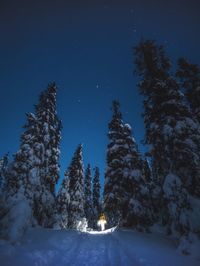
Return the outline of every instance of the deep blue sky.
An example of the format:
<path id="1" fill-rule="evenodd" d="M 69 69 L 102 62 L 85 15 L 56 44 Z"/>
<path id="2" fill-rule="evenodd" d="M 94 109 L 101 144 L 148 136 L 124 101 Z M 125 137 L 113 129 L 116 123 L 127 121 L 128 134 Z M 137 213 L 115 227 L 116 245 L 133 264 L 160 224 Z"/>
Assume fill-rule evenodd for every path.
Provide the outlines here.
<path id="1" fill-rule="evenodd" d="M 195 63 L 200 63 L 200 36 L 199 32 L 200 20 L 200 1 L 190 0 L 186 1 L 182 0 L 154 1 L 147 0 L 133 1 L 80 1 L 54 0 L 17 1 L 1 0 L 0 5 L 0 122 L 0 157 L 9 150 L 11 154 L 17 151 L 19 144 L 19 139 L 25 119 L 25 113 L 34 110 L 33 105 L 37 102 L 39 93 L 43 90 L 50 81 L 55 81 L 59 87 L 58 96 L 58 113 L 63 123 L 61 150 L 61 178 L 70 161 L 77 144 L 81 142 L 84 144 L 84 158 L 85 164 L 90 162 L 92 166 L 99 165 L 103 177 L 104 172 L 107 140 L 107 124 L 111 117 L 110 107 L 113 99 L 120 100 L 125 121 L 131 124 L 135 138 L 139 144 L 144 135 L 143 122 L 141 115 L 142 109 L 141 98 L 138 94 L 136 86 L 137 78 L 132 74 L 133 70 L 132 46 L 136 45 L 141 38 L 148 38 L 155 39 L 160 43 L 165 45 L 173 60 L 183 55 Z M 144 148 L 140 145 L 140 149 L 144 152 Z"/>

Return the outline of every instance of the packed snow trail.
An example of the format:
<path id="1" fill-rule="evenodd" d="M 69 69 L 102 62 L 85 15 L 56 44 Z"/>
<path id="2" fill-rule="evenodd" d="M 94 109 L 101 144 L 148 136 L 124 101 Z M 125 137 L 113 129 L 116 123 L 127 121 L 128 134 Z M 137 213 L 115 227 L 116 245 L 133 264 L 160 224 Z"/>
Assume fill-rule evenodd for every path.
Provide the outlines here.
<path id="1" fill-rule="evenodd" d="M 196 258 L 181 255 L 177 252 L 174 244 L 168 239 L 161 235 L 140 233 L 129 230 L 121 230 L 108 234 L 93 234 L 77 232 L 70 230 L 60 230 L 60 231 L 40 229 L 31 229 L 26 235 L 21 243 L 13 245 L 1 240 L 0 243 L 0 265 L 3 266 L 58 266 L 85 266 L 159 266 L 196 266 L 200 265 L 200 261 Z"/>

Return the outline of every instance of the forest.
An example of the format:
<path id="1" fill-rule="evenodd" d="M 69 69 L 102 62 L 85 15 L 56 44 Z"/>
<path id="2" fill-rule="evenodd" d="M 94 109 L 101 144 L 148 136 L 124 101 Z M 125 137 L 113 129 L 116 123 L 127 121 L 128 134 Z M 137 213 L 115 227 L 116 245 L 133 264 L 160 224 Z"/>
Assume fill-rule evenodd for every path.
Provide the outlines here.
<path id="1" fill-rule="evenodd" d="M 152 40 L 142 40 L 133 49 L 133 72 L 140 80 L 136 88 L 143 98 L 143 116 L 145 131 L 143 142 L 147 149 L 145 154 L 141 153 L 133 135 L 131 126 L 124 121 L 120 106 L 120 100 L 113 99 L 112 108 L 112 116 L 108 125 L 108 144 L 106 148 L 106 164 L 104 186 L 100 188 L 100 171 L 105 171 L 89 164 L 84 167 L 84 147 L 79 142 L 69 165 L 65 172 L 64 177 L 60 176 L 60 158 L 64 152 L 60 150 L 60 145 L 63 125 L 57 113 L 57 104 L 56 96 L 58 88 L 54 82 L 49 84 L 45 90 L 41 92 L 34 113 L 27 113 L 23 133 L 20 137 L 20 147 L 11 159 L 7 154 L 0 161 L 0 238 L 16 242 L 22 237 L 28 228 L 41 226 L 42 228 L 83 230 L 86 226 L 92 230 L 97 229 L 97 220 L 103 212 L 107 220 L 107 229 L 116 226 L 123 228 L 130 228 L 138 231 L 151 233 L 156 226 L 161 226 L 167 235 L 173 237 L 183 254 L 189 254 L 187 243 L 191 243 L 194 238 L 200 238 L 200 68 L 183 57 L 178 59 L 176 65 L 172 63 L 165 51 L 165 47 Z M 56 193 L 56 184 L 62 179 L 61 185 Z"/>

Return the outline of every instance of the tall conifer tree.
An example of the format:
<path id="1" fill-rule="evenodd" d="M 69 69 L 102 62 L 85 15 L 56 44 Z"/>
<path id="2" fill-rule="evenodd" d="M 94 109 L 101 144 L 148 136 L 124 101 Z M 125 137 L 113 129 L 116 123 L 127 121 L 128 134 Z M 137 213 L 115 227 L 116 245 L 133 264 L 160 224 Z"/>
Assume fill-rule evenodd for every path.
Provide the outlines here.
<path id="1" fill-rule="evenodd" d="M 4 205 L 1 220 L 0 228 L 1 228 L 0 233 L 3 237 L 10 238 L 16 238 L 23 233 L 25 229 L 33 225 L 34 221 L 33 216 L 36 210 L 35 207 L 35 201 L 39 198 L 40 194 L 40 179 L 39 170 L 41 162 L 40 159 L 40 146 L 37 140 L 36 133 L 38 129 L 37 124 L 37 120 L 35 116 L 31 113 L 27 115 L 27 122 L 25 125 L 25 130 L 21 137 L 20 146 L 19 150 L 14 156 L 13 162 L 9 164 L 8 169 L 6 172 L 6 176 L 7 180 L 3 199 Z M 18 213 L 19 211 L 22 217 L 18 217 Z M 15 232 L 12 231 L 15 229 Z"/>
<path id="2" fill-rule="evenodd" d="M 186 187 L 186 193 L 192 193 L 199 194 L 199 190 L 197 186 L 197 176 L 199 176 L 199 148 L 198 125 L 193 119 L 192 115 L 184 102 L 184 98 L 180 92 L 179 87 L 176 81 L 170 74 L 170 64 L 169 59 L 165 54 L 163 47 L 156 45 L 154 41 L 142 41 L 135 49 L 135 59 L 137 71 L 142 79 L 139 85 L 140 92 L 144 97 L 144 121 L 146 130 L 145 143 L 149 145 L 150 149 L 149 154 L 152 159 L 153 177 L 158 188 L 153 191 L 157 193 L 157 205 L 163 222 L 168 225 L 169 231 L 174 229 L 174 223 L 177 231 L 182 234 L 188 231 L 188 219 L 187 215 L 189 207 L 189 202 L 184 205 L 180 204 L 183 200 L 178 196 L 183 195 Z M 172 203 L 173 199 L 167 195 L 166 187 L 173 187 L 174 181 L 179 183 L 179 189 L 183 189 L 184 191 L 173 190 L 177 195 L 173 197 L 178 200 Z M 176 219 L 172 224 L 170 216 Z M 177 216 L 173 214 L 175 209 L 177 209 Z M 183 196 L 188 202 L 188 197 Z M 178 210 L 180 205 L 182 210 Z M 163 202 L 159 199 L 165 199 Z M 183 215 L 186 219 L 182 219 Z"/>
<path id="3" fill-rule="evenodd" d="M 75 152 L 68 170 L 69 184 L 69 194 L 70 198 L 69 209 L 68 226 L 75 229 L 79 226 L 78 225 L 82 220 L 85 216 L 84 207 L 84 171 L 83 160 L 82 149 L 82 145 L 79 145 Z"/>
<path id="4" fill-rule="evenodd" d="M 60 152 L 59 145 L 61 137 L 61 122 L 58 117 L 57 114 L 56 98 L 57 88 L 55 83 L 53 83 L 48 85 L 47 89 L 42 92 L 39 98 L 39 102 L 36 106 L 36 116 L 38 120 L 39 126 L 39 136 L 38 136 L 40 140 L 43 145 L 43 158 L 42 156 L 43 164 L 41 170 L 41 177 L 48 190 L 55 194 L 55 184 L 57 183 L 59 176 L 59 156 Z"/>
<path id="5" fill-rule="evenodd" d="M 57 89 L 55 83 L 51 83 L 53 84 L 48 85 L 47 89 L 42 92 L 39 98 L 39 103 L 35 107 L 36 111 L 36 115 L 39 129 L 37 135 L 38 141 L 41 145 L 40 160 L 41 160 L 40 171 L 41 188 L 40 199 L 36 201 L 36 205 L 35 209 L 38 211 L 36 213 L 37 219 L 42 226 L 52 226 L 54 213 L 53 209 L 55 204 L 55 184 L 57 183 L 59 176 L 59 156 L 60 152 L 59 145 L 61 137 L 61 122 L 57 115 L 56 97 Z"/>
<path id="6" fill-rule="evenodd" d="M 38 133 L 38 124 L 37 119 L 34 114 L 30 113 L 27 116 L 27 122 L 24 126 L 25 130 L 21 137 L 20 149 L 14 156 L 14 160 L 11 166 L 8 174 L 7 195 L 8 197 L 13 196 L 18 193 L 23 194 L 29 201 L 31 206 L 33 206 L 35 198 L 40 196 L 35 194 L 40 192 L 40 185 L 41 185 L 40 181 L 40 177 L 39 170 L 41 165 L 40 154 L 41 149 L 41 145 L 38 141 L 37 135 Z"/>
<path id="7" fill-rule="evenodd" d="M 123 163 L 124 163 L 123 159 L 124 153 L 126 148 L 124 147 L 125 143 L 124 138 L 122 115 L 119 109 L 119 102 L 113 100 L 113 116 L 111 121 L 109 124 L 109 129 L 108 136 L 110 141 L 107 148 L 107 166 L 105 175 L 104 194 L 104 211 L 108 217 L 110 225 L 114 225 L 120 221 L 122 213 L 122 206 L 123 208 L 122 197 L 124 196 L 124 192 L 122 184 L 123 180 Z"/>
<path id="8" fill-rule="evenodd" d="M 128 147 L 126 156 L 124 158 L 124 183 L 123 181 L 124 190 L 126 194 L 126 198 L 124 202 L 123 213 L 123 225 L 134 227 L 139 230 L 143 230 L 148 228 L 152 224 L 153 220 L 152 208 L 151 204 L 150 185 L 151 179 L 150 174 L 147 170 L 147 167 L 139 152 L 138 147 L 135 140 L 132 135 L 132 131 L 129 124 L 124 124 L 124 134 L 126 142 L 127 147 Z"/>
<path id="9" fill-rule="evenodd" d="M 139 223 L 141 226 L 146 226 L 151 223 L 149 222 L 150 216 L 147 210 L 149 206 L 147 199 L 149 194 L 145 178 L 142 159 L 140 157 L 136 143 L 132 136 L 131 127 L 123 122 L 121 113 L 119 109 L 119 103 L 115 101 L 113 103 L 113 116 L 111 121 L 109 124 L 109 131 L 108 135 L 110 140 L 107 151 L 107 167 L 105 176 L 104 197 L 104 209 L 109 219 L 109 221 L 112 225 L 119 223 L 122 225 L 138 227 Z"/>

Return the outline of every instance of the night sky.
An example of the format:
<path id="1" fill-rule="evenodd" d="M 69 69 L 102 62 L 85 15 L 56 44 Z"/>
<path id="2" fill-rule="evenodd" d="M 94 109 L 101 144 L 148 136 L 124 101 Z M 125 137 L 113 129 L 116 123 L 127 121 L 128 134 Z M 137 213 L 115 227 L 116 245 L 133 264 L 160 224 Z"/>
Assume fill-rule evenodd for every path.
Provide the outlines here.
<path id="1" fill-rule="evenodd" d="M 9 151 L 11 155 L 16 152 L 19 146 L 19 140 L 25 120 L 25 112 L 35 111 L 33 105 L 37 103 L 39 94 L 49 82 L 56 81 L 59 88 L 58 95 L 58 112 L 63 124 L 61 150 L 61 178 L 70 161 L 76 146 L 82 142 L 84 146 L 84 158 L 85 166 L 89 161 L 92 166 L 100 166 L 102 181 L 105 165 L 107 138 L 107 126 L 112 114 L 110 110 L 112 99 L 120 99 L 122 112 L 125 121 L 131 124 L 133 132 L 142 152 L 146 149 L 140 143 L 144 136 L 144 132 L 142 116 L 142 99 L 138 94 L 136 84 L 138 80 L 133 74 L 134 64 L 133 66 L 132 46 L 136 45 L 140 40 L 148 38 L 157 40 L 160 44 L 164 44 L 173 61 L 183 55 L 194 63 L 200 63 L 200 36 L 199 32 L 200 24 L 200 1 L 194 0 L 152 1 L 148 0 L 132 1 L 80 1 L 54 0 L 16 1 L 0 0 L 0 123 L 0 157 Z"/>

